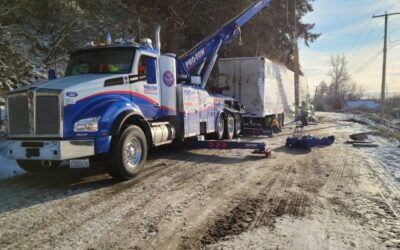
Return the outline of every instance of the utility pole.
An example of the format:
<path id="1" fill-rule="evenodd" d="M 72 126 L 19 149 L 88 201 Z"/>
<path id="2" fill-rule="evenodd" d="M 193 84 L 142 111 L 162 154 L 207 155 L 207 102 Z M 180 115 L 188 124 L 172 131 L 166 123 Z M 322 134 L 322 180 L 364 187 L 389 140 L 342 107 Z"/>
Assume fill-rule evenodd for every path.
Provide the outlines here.
<path id="1" fill-rule="evenodd" d="M 387 48 L 387 41 L 388 21 L 388 17 L 394 15 L 400 15 L 400 13 L 389 13 L 388 15 L 387 11 L 384 15 L 375 15 L 371 18 L 378 18 L 383 17 L 385 18 L 384 37 L 383 59 L 383 65 L 381 93 L 381 118 L 383 118 L 384 110 L 384 106 L 386 95 L 386 76 Z"/>
<path id="2" fill-rule="evenodd" d="M 296 16 L 297 8 L 297 1 L 295 0 L 294 3 L 294 28 L 295 26 L 293 38 L 294 42 L 294 74 L 295 100 L 295 104 L 296 108 L 300 106 L 300 96 L 299 77 L 299 52 L 298 48 L 297 29 L 297 14 Z"/>

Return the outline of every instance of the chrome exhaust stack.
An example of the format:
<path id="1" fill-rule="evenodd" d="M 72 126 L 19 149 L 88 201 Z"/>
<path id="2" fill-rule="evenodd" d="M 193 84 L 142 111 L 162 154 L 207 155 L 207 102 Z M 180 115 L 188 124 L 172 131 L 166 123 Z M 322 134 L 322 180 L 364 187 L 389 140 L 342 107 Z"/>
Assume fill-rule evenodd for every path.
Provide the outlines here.
<path id="1" fill-rule="evenodd" d="M 158 25 L 155 31 L 155 47 L 159 52 L 161 55 L 161 41 L 160 37 L 161 27 L 162 26 Z"/>

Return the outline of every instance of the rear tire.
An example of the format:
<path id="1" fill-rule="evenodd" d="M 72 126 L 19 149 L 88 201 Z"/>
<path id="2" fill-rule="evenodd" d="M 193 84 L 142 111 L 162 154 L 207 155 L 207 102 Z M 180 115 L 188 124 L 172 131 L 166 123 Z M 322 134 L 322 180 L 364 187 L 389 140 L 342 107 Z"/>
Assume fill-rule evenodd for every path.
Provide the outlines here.
<path id="1" fill-rule="evenodd" d="M 237 114 L 235 114 L 235 124 L 234 137 L 239 137 L 242 131 L 242 121 L 243 123 L 241 115 Z"/>
<path id="2" fill-rule="evenodd" d="M 141 129 L 137 126 L 132 125 L 126 128 L 122 133 L 122 134 L 115 139 L 112 144 L 111 151 L 111 155 L 112 159 L 111 166 L 108 167 L 108 171 L 111 176 L 119 180 L 128 180 L 133 178 L 137 176 L 143 168 L 147 159 L 147 143 L 145 135 Z"/>
<path id="3" fill-rule="evenodd" d="M 225 125 L 225 138 L 227 138 L 229 140 L 233 139 L 235 132 L 235 120 L 232 114 L 229 114 L 227 117 Z"/>
<path id="4" fill-rule="evenodd" d="M 223 115 L 224 114 L 220 114 L 217 119 L 216 130 L 215 134 L 215 138 L 218 140 L 222 140 L 224 136 L 225 130 L 225 121 Z"/>
<path id="5" fill-rule="evenodd" d="M 17 160 L 17 164 L 23 169 L 28 172 L 33 173 L 42 173 L 50 171 L 60 167 L 61 163 L 62 162 L 56 161 L 51 161 L 51 166 L 45 167 L 43 165 L 43 161 L 39 160 Z"/>

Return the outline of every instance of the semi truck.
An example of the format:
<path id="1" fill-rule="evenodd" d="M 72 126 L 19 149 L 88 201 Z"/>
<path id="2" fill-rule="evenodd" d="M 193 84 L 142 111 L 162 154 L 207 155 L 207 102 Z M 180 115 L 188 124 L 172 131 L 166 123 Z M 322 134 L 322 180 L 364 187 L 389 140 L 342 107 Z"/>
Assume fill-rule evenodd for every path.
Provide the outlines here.
<path id="1" fill-rule="evenodd" d="M 185 140 L 203 135 L 213 135 L 218 140 L 232 138 L 241 134 L 243 107 L 235 98 L 211 94 L 206 91 L 207 83 L 221 47 L 231 42 L 240 35 L 240 28 L 255 15 L 269 6 L 271 0 L 262 0 L 255 3 L 186 53 L 180 56 L 161 53 L 160 26 L 155 31 L 155 46 L 150 39 L 141 39 L 140 44 L 134 41 L 112 40 L 108 32 L 104 43 L 90 42 L 87 47 L 77 50 L 71 54 L 65 77 L 24 87 L 10 92 L 6 97 L 8 131 L 7 135 L 8 157 L 15 160 L 24 169 L 30 172 L 39 172 L 45 169 L 58 167 L 62 161 L 70 161 L 71 167 L 84 167 L 88 165 L 88 158 L 106 155 L 109 162 L 107 166 L 110 176 L 120 179 L 130 179 L 135 177 L 142 169 L 146 161 L 148 149 L 171 143 L 175 140 Z M 219 144 L 212 143 L 207 145 L 226 145 L 235 147 L 260 148 L 258 144 Z"/>
<path id="2" fill-rule="evenodd" d="M 266 128 L 268 125 L 268 118 L 277 118 L 282 127 L 285 122 L 285 116 L 290 117 L 294 115 L 296 110 L 295 104 L 294 77 L 294 73 L 281 64 L 275 63 L 265 57 L 245 57 L 243 58 L 224 58 L 218 60 L 218 77 L 217 88 L 222 90 L 221 94 L 234 98 L 244 105 L 245 109 L 245 113 L 243 114 L 244 126 Z M 308 86 L 306 77 L 300 76 L 300 103 L 307 100 Z"/>

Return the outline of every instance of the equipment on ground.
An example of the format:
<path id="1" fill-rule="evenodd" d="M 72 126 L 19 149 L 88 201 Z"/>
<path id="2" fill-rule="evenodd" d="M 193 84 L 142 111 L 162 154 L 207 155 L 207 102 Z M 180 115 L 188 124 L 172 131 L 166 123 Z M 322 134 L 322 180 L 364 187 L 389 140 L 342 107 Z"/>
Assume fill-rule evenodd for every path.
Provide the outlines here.
<path id="1" fill-rule="evenodd" d="M 335 140 L 335 136 L 331 136 L 320 138 L 314 137 L 309 135 L 305 136 L 303 136 L 305 126 L 308 126 L 308 123 L 306 117 L 302 117 L 306 119 L 296 119 L 296 125 L 292 136 L 287 138 L 286 143 L 286 147 L 293 148 L 300 148 L 309 149 L 313 147 L 320 146 L 329 146 L 333 144 Z"/>
<path id="2" fill-rule="evenodd" d="M 300 121 L 297 121 L 296 124 L 295 129 L 293 133 L 292 137 L 300 138 L 303 137 L 304 128 L 304 124 Z"/>
<path id="3" fill-rule="evenodd" d="M 185 140 L 201 135 L 213 135 L 216 140 L 226 139 L 230 140 L 242 134 L 244 107 L 234 98 L 208 93 L 205 89 L 209 76 L 221 47 L 233 41 L 240 33 L 240 28 L 255 15 L 270 4 L 270 0 L 260 0 L 201 42 L 191 50 L 178 58 L 171 53 L 161 54 L 160 27 L 156 30 L 154 48 L 151 39 L 141 39 L 140 45 L 133 40 L 124 41 L 120 39 L 113 42 L 108 32 L 106 38 L 106 43 L 97 44 L 90 42 L 87 47 L 72 53 L 66 72 L 66 77 L 54 79 L 44 83 L 25 87 L 11 92 L 7 95 L 8 157 L 16 160 L 22 168 L 32 172 L 42 171 L 45 167 L 50 168 L 60 166 L 60 161 L 73 160 L 74 168 L 86 165 L 87 161 L 76 161 L 90 157 L 109 155 L 108 173 L 117 179 L 129 179 L 135 177 L 142 169 L 146 161 L 148 149 L 154 147 L 171 143 L 175 140 Z M 265 144 L 253 143 L 254 148 L 265 151 Z M 227 145 L 243 148 L 250 144 L 232 144 L 227 141 Z"/>
<path id="4" fill-rule="evenodd" d="M 375 148 L 379 147 L 379 145 L 370 143 L 353 143 L 353 147 L 364 148 Z"/>
<path id="5" fill-rule="evenodd" d="M 253 153 L 256 154 L 261 154 L 268 158 L 270 158 L 272 154 L 272 150 L 268 149 L 266 144 L 265 143 L 253 142 L 243 142 L 239 140 L 226 140 L 222 141 L 216 140 L 204 140 L 204 137 L 201 137 L 199 140 L 189 143 L 189 145 L 196 148 L 209 149 L 229 150 L 232 149 L 254 149 Z"/>
<path id="6" fill-rule="evenodd" d="M 300 148 L 309 149 L 313 147 L 322 146 L 329 146 L 333 144 L 335 140 L 335 137 L 333 136 L 326 137 L 320 138 L 309 136 L 305 136 L 301 137 L 291 137 L 287 138 L 286 145 L 287 147 L 294 148 Z"/>

